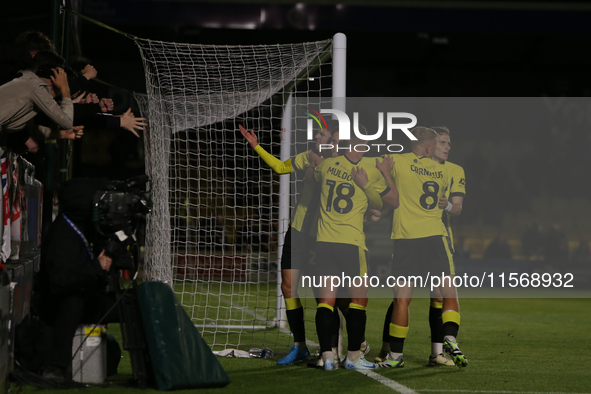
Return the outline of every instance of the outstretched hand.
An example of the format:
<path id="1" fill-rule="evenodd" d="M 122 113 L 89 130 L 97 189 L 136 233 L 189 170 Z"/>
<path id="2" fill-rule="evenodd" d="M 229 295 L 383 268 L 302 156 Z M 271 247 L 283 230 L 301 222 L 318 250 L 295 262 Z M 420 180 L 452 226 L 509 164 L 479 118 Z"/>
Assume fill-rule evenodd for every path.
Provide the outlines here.
<path id="1" fill-rule="evenodd" d="M 251 128 L 250 132 L 245 129 L 242 125 L 238 125 L 241 133 L 248 142 L 253 149 L 257 146 L 258 146 L 258 139 L 253 130 Z"/>
<path id="2" fill-rule="evenodd" d="M 368 176 L 364 169 L 361 167 L 353 167 L 351 171 L 351 175 L 356 185 L 362 188 L 366 186 L 369 182 Z"/>
<path id="3" fill-rule="evenodd" d="M 132 112 L 130 107 L 120 118 L 120 123 L 121 121 L 120 127 L 124 128 L 132 133 L 139 139 L 139 135 L 136 130 L 141 130 L 145 131 L 148 124 L 144 122 L 147 118 L 136 118 Z"/>

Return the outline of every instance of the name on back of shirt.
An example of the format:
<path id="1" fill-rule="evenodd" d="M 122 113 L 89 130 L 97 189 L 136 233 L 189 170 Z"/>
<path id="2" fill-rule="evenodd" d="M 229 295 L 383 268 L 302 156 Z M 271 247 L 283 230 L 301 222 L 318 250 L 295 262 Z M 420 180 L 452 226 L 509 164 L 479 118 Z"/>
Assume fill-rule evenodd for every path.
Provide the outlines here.
<path id="1" fill-rule="evenodd" d="M 339 178 L 349 181 L 352 181 L 352 177 L 350 173 L 345 171 L 345 170 L 339 168 L 335 168 L 331 166 L 331 167 L 328 168 L 327 173 Z"/>
<path id="2" fill-rule="evenodd" d="M 424 175 L 429 176 L 433 178 L 438 179 L 443 177 L 443 173 L 444 172 L 440 171 L 433 172 L 426 169 L 425 168 L 417 167 L 416 166 L 411 164 L 411 170 L 416 173 L 420 175 Z"/>

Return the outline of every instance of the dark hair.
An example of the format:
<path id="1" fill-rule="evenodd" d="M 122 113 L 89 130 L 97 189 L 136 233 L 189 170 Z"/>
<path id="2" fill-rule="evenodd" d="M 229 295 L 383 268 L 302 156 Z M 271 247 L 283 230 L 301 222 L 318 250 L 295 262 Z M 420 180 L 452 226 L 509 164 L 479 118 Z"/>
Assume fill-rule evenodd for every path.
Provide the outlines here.
<path id="1" fill-rule="evenodd" d="M 47 35 L 39 31 L 27 31 L 20 34 L 15 40 L 15 44 L 29 51 L 56 51 L 56 48 Z"/>
<path id="2" fill-rule="evenodd" d="M 41 51 L 37 53 L 34 59 L 33 71 L 41 78 L 50 78 L 53 74 L 52 69 L 59 67 L 64 69 L 65 65 L 65 59 L 54 52 L 48 51 Z"/>
<path id="3" fill-rule="evenodd" d="M 330 119 L 326 119 L 326 123 L 328 130 L 329 131 L 331 135 L 339 131 L 339 124 L 337 120 Z"/>

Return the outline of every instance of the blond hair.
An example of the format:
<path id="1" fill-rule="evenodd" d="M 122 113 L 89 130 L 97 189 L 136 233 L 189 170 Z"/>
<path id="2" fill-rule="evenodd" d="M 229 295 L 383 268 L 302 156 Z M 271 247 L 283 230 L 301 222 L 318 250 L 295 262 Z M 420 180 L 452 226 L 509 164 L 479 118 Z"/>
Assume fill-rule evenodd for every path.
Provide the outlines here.
<path id="1" fill-rule="evenodd" d="M 450 135 L 450 130 L 445 126 L 438 126 L 434 127 L 430 127 L 439 135 Z"/>
<path id="2" fill-rule="evenodd" d="M 418 147 L 421 147 L 428 144 L 432 144 L 434 140 L 436 140 L 438 133 L 434 130 L 430 128 L 418 126 L 411 130 L 412 134 L 418 139 L 416 141 L 412 140 L 412 148 L 413 150 Z"/>

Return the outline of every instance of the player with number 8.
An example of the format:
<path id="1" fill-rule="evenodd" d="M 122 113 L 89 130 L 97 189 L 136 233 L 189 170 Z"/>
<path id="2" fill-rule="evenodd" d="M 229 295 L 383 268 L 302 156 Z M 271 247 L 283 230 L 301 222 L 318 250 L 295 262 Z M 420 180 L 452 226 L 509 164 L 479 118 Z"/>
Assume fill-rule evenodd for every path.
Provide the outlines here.
<path id="1" fill-rule="evenodd" d="M 417 140 L 412 142 L 412 152 L 403 154 L 392 155 L 377 164 L 389 187 L 396 190 L 399 194 L 400 206 L 393 214 L 393 225 L 391 237 L 393 241 L 392 270 L 398 276 L 423 276 L 428 273 L 441 272 L 451 276 L 455 274 L 450 247 L 446 239 L 447 232 L 442 219 L 442 210 L 440 202 L 445 193 L 449 183 L 449 175 L 445 166 L 431 159 L 436 147 L 437 132 L 430 128 L 416 127 L 412 131 Z M 404 342 L 409 329 L 408 310 L 412 298 L 413 284 L 394 287 L 393 315 L 389 326 L 390 351 L 380 366 L 394 368 L 404 367 L 403 354 Z M 445 287 L 440 288 L 443 298 L 443 311 L 442 315 L 444 336 L 443 349 L 458 367 L 467 366 L 467 360 L 459 349 L 456 338 L 460 323 L 459 306 L 456 289 L 452 286 Z M 395 165 L 387 165 L 392 159 Z"/>

